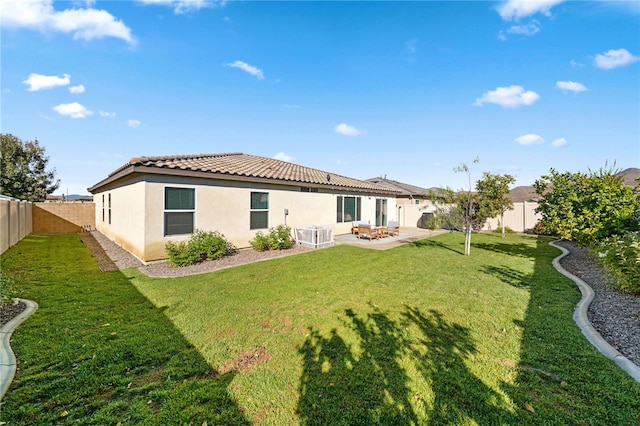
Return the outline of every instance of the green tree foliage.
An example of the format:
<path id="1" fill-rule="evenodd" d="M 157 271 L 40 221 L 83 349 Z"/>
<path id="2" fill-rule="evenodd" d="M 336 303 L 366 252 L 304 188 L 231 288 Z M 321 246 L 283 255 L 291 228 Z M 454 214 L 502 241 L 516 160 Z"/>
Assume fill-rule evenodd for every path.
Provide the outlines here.
<path id="1" fill-rule="evenodd" d="M 502 237 L 504 238 L 505 234 L 504 219 L 504 213 L 513 208 L 513 203 L 509 195 L 509 186 L 515 182 L 515 177 L 508 174 L 502 175 L 496 175 L 484 171 L 482 179 L 476 182 L 476 189 L 479 201 L 480 215 L 489 218 L 499 215 L 502 229 Z"/>
<path id="2" fill-rule="evenodd" d="M 549 174 L 543 176 L 534 183 L 535 190 L 542 198 L 536 211 L 542 214 L 542 225 L 546 228 L 546 232 L 564 239 L 573 240 L 584 246 L 593 246 L 599 241 L 610 236 L 640 230 L 640 194 L 631 187 L 625 186 L 622 178 L 616 175 L 613 169 L 601 169 L 597 172 L 581 173 L 560 173 L 551 168 Z"/>
<path id="3" fill-rule="evenodd" d="M 481 208 L 479 198 L 477 194 L 472 192 L 471 179 L 471 169 L 467 164 L 462 164 L 453 170 L 457 173 L 465 173 L 468 178 L 468 189 L 465 190 L 455 191 L 450 188 L 441 188 L 436 192 L 430 191 L 427 195 L 429 199 L 433 202 L 436 208 L 435 216 L 431 221 L 433 225 L 447 229 L 465 231 L 465 255 L 470 255 L 471 234 L 472 230 L 480 230 L 488 218 L 485 213 Z M 473 162 L 474 164 L 480 162 L 477 157 Z"/>
<path id="4" fill-rule="evenodd" d="M 47 171 L 47 164 L 49 159 L 45 154 L 45 150 L 37 140 L 24 142 L 14 135 L 2 133 L 0 137 L 0 194 L 28 201 L 44 201 L 47 194 L 52 194 L 59 186 L 59 180 L 55 180 L 55 168 Z"/>

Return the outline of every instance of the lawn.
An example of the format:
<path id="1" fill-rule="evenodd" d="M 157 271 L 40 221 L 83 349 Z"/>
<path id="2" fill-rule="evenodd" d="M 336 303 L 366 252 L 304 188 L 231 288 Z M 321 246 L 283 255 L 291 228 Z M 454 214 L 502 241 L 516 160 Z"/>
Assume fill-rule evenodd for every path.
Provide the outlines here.
<path id="1" fill-rule="evenodd" d="M 463 424 L 640 424 L 640 386 L 588 344 L 571 318 L 580 295 L 575 285 L 552 268 L 551 260 L 560 253 L 544 239 L 513 235 L 478 234 L 473 237 L 472 256 L 463 257 L 463 235 L 452 232 L 387 251 L 339 246 L 195 276 L 167 279 L 149 278 L 136 270 L 102 273 L 78 236 L 29 236 L 2 256 L 2 268 L 22 289 L 20 296 L 37 301 L 41 308 L 15 332 L 12 343 L 19 362 L 16 380 L 2 402 L 0 420 L 16 424 L 204 424 Z"/>

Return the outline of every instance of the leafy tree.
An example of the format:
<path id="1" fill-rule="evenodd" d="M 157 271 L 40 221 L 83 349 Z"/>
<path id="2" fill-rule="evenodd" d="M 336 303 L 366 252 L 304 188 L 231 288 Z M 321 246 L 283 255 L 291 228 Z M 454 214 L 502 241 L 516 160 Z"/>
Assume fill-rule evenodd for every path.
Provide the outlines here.
<path id="1" fill-rule="evenodd" d="M 483 216 L 490 218 L 499 214 L 502 231 L 502 237 L 505 238 L 504 213 L 513 208 L 513 202 L 509 196 L 509 186 L 515 182 L 515 177 L 508 174 L 502 175 L 495 175 L 488 172 L 483 172 L 483 178 L 476 182 L 476 190 L 479 196 L 480 209 Z"/>
<path id="2" fill-rule="evenodd" d="M 47 172 L 47 164 L 49 159 L 45 154 L 45 149 L 39 145 L 38 140 L 24 142 L 14 135 L 2 133 L 0 137 L 0 194 L 28 201 L 44 201 L 46 195 L 54 192 L 59 186 L 59 180 L 55 180 L 55 168 Z"/>
<path id="3" fill-rule="evenodd" d="M 536 211 L 542 214 L 542 223 L 551 233 L 568 240 L 576 240 L 580 245 L 593 246 L 596 242 L 612 235 L 620 235 L 628 232 L 640 230 L 640 194 L 624 184 L 623 179 L 612 169 L 601 169 L 597 172 L 581 173 L 560 173 L 551 168 L 549 174 L 542 177 L 533 184 L 537 193 L 542 197 Z"/>

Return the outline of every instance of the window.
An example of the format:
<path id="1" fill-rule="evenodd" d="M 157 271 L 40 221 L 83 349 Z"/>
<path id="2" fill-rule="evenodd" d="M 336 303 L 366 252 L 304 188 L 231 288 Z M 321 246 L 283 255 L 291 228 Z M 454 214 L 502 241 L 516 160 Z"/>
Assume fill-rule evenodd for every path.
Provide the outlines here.
<path id="1" fill-rule="evenodd" d="M 251 192 L 250 207 L 250 229 L 268 229 L 268 224 L 269 194 L 262 192 Z"/>
<path id="2" fill-rule="evenodd" d="M 172 235 L 191 234 L 194 230 L 195 196 L 195 189 L 191 188 L 185 188 L 165 187 L 164 214 L 164 236 Z"/>
<path id="3" fill-rule="evenodd" d="M 106 195 L 102 194 L 102 222 L 106 221 L 105 220 L 105 196 Z"/>
<path id="4" fill-rule="evenodd" d="M 386 226 L 387 222 L 387 199 L 376 199 L 376 217 L 375 222 L 376 226 Z"/>
<path id="5" fill-rule="evenodd" d="M 357 221 L 361 220 L 361 197 L 337 196 L 337 223 Z"/>
<path id="6" fill-rule="evenodd" d="M 111 224 L 111 193 L 109 193 L 108 196 L 108 224 Z"/>

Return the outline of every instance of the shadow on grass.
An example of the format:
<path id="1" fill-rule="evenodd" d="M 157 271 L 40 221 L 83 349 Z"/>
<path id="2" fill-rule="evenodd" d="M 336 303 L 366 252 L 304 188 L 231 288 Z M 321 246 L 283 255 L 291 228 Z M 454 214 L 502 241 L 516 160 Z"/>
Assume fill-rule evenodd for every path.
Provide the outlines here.
<path id="1" fill-rule="evenodd" d="M 530 277 L 522 272 L 512 268 L 504 266 L 487 265 L 480 268 L 480 271 L 489 275 L 492 275 L 496 277 L 506 284 L 519 288 L 524 288 L 529 285 L 528 281 Z"/>
<path id="2" fill-rule="evenodd" d="M 435 240 L 431 239 L 423 239 L 412 243 L 409 245 L 418 248 L 432 248 L 434 247 L 448 250 L 461 255 L 464 255 L 464 244 L 462 244 L 463 248 L 462 250 L 457 250 L 447 244 L 445 244 L 440 241 Z"/>
<path id="3" fill-rule="evenodd" d="M 511 417 L 501 396 L 488 387 L 465 366 L 465 358 L 476 351 L 468 330 L 458 324 L 448 323 L 436 310 L 425 313 L 416 308 L 405 307 L 400 320 L 395 321 L 387 314 L 377 309 L 365 314 L 358 314 L 351 310 L 345 311 L 345 322 L 358 338 L 355 344 L 349 344 L 334 329 L 327 338 L 313 329 L 299 351 L 303 359 L 303 372 L 299 387 L 300 396 L 297 409 L 302 424 L 316 425 L 339 424 L 373 424 L 392 425 L 424 423 L 426 415 L 430 424 L 456 424 L 472 419 L 479 424 L 509 424 Z M 423 380 L 431 385 L 434 396 L 412 393 L 407 372 L 407 363 L 421 375 Z M 405 334 L 408 328 L 419 331 L 417 337 Z"/>
<path id="4" fill-rule="evenodd" d="M 13 345 L 19 365 L 19 371 L 2 402 L 2 420 L 14 424 L 53 424 L 58 422 L 84 424 L 204 424 L 220 424 L 249 425 L 243 413 L 227 390 L 236 373 L 217 374 L 160 309 L 153 306 L 130 282 L 121 272 L 102 272 L 76 234 L 51 236 L 29 236 L 2 255 L 3 274 L 13 274 L 25 297 L 37 301 L 40 309 L 14 333 Z"/>
<path id="5" fill-rule="evenodd" d="M 522 282 L 528 284 L 529 300 L 522 320 L 514 319 L 514 325 L 522 329 L 522 335 L 519 360 L 504 360 L 504 364 L 515 369 L 517 373 L 513 383 L 502 383 L 502 389 L 510 396 L 517 408 L 518 423 L 526 425 L 555 424 L 631 425 L 640 423 L 640 386 L 613 363 L 604 358 L 587 340 L 573 320 L 574 309 L 581 296 L 575 284 L 563 276 L 553 268 L 552 261 L 560 252 L 548 244 L 551 238 L 539 238 L 527 249 L 524 245 L 514 244 L 513 251 L 501 244 L 487 244 L 485 248 L 507 254 L 535 258 L 532 274 L 522 277 L 507 268 L 487 267 L 485 272 L 493 274 L 512 285 Z"/>

